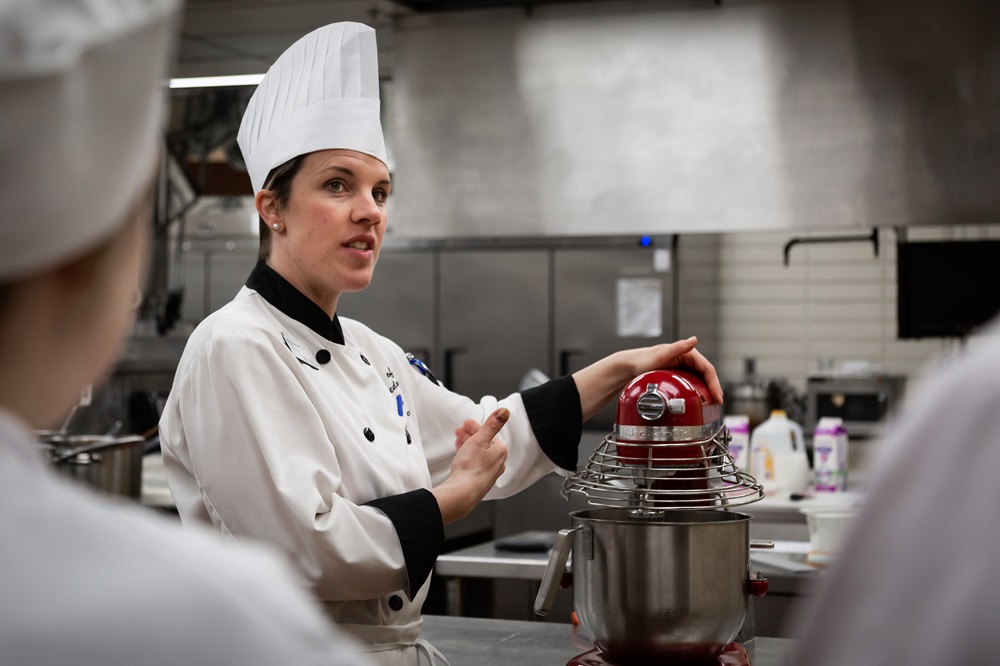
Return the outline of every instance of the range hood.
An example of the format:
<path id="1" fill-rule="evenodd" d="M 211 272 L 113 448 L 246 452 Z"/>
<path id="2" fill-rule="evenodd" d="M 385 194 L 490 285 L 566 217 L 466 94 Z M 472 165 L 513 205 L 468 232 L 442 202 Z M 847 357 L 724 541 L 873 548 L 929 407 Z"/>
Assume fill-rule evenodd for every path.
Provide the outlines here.
<path id="1" fill-rule="evenodd" d="M 505 8 L 522 8 L 529 14 L 533 8 L 558 4 L 599 5 L 620 4 L 624 2 L 630 2 L 636 4 L 634 0 L 392 0 L 397 4 L 418 13 L 435 13 L 470 10 Z M 657 0 L 655 6 L 659 8 L 668 7 L 696 7 L 721 6 L 724 0 Z"/>

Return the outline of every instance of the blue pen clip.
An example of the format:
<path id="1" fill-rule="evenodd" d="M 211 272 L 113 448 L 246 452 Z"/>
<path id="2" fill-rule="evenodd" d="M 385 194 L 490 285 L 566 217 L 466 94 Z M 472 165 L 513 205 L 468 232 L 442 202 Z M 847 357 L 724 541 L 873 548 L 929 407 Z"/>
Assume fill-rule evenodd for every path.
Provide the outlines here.
<path id="1" fill-rule="evenodd" d="M 440 385 L 440 382 L 420 359 L 416 358 L 411 354 L 407 352 L 406 357 L 410 365 L 416 370 L 436 384 Z"/>

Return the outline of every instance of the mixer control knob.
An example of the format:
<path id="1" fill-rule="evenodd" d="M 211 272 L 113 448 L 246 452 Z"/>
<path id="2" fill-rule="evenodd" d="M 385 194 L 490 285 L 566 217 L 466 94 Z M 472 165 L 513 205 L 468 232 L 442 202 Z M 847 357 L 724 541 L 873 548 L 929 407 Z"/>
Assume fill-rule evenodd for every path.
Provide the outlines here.
<path id="1" fill-rule="evenodd" d="M 666 411 L 675 416 L 685 414 L 686 404 L 684 398 L 675 398 L 667 399 L 655 383 L 648 383 L 645 391 L 636 402 L 636 408 L 642 418 L 648 421 L 657 421 Z"/>
<path id="2" fill-rule="evenodd" d="M 667 405 L 668 401 L 658 389 L 658 385 L 654 383 L 647 384 L 645 392 L 640 396 L 636 403 L 636 408 L 642 418 L 649 421 L 654 421 L 660 418 L 667 409 Z"/>

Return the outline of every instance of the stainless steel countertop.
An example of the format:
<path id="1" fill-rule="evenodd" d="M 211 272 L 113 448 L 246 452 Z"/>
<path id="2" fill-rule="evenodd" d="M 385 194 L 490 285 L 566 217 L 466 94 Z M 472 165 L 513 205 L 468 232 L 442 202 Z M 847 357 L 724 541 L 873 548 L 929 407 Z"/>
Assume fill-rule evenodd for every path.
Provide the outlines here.
<path id="1" fill-rule="evenodd" d="M 570 659 L 591 649 L 593 644 L 570 624 L 439 616 L 424 616 L 421 635 L 445 655 L 451 666 L 564 666 Z M 758 637 L 753 647 L 753 666 L 786 666 L 796 643 L 793 639 Z"/>

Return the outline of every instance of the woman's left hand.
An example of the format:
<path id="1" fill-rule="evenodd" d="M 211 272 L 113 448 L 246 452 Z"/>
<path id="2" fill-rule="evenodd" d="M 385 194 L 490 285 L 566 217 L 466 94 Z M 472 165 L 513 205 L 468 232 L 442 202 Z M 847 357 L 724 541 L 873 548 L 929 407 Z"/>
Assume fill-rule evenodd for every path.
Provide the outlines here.
<path id="1" fill-rule="evenodd" d="M 473 419 L 467 419 L 464 423 L 455 430 L 456 439 L 455 442 L 456 449 L 461 448 L 464 443 L 481 428 L 481 424 Z"/>
<path id="2" fill-rule="evenodd" d="M 453 459 L 449 476 L 445 481 L 430 490 L 437 500 L 444 524 L 448 524 L 468 514 L 486 495 L 504 471 L 508 448 L 497 435 L 509 418 L 511 413 L 505 407 L 494 411 L 476 433 L 469 437 Z"/>

